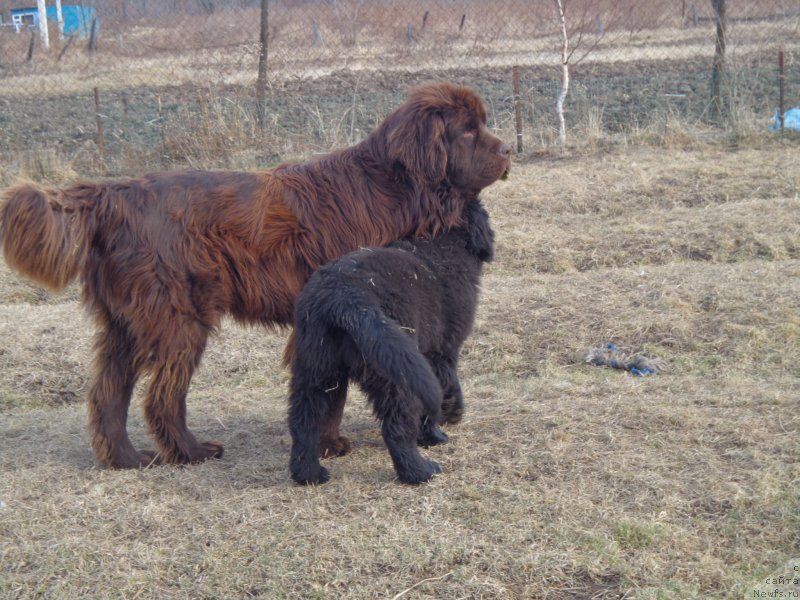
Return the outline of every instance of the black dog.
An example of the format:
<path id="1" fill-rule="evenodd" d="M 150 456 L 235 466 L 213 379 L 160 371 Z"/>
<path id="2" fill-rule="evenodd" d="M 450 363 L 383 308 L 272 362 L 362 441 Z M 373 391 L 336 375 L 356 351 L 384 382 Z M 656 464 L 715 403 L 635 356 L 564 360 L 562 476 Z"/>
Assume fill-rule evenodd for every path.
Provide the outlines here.
<path id="1" fill-rule="evenodd" d="M 325 483 L 330 472 L 319 464 L 320 431 L 351 379 L 360 383 L 382 425 L 382 433 L 400 481 L 419 484 L 442 470 L 438 463 L 422 458 L 416 445 L 432 445 L 448 440 L 436 423 L 458 423 L 463 413 L 463 398 L 457 375 L 458 354 L 474 322 L 482 264 L 493 259 L 493 234 L 486 210 L 477 198 L 466 204 L 462 216 L 463 225 L 430 240 L 401 241 L 384 248 L 369 248 L 356 251 L 317 270 L 302 291 L 295 306 L 295 327 L 289 419 L 292 441 L 290 468 L 293 479 L 300 483 Z"/>

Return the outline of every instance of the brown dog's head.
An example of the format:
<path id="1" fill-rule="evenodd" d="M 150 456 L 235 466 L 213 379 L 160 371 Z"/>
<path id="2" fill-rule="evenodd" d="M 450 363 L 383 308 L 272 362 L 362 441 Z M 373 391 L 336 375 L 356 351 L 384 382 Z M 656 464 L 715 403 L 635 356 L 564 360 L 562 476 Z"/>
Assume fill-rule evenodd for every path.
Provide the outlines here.
<path id="1" fill-rule="evenodd" d="M 412 178 L 425 185 L 437 185 L 446 181 L 456 188 L 474 195 L 509 172 L 511 148 L 488 130 L 486 108 L 477 94 L 468 88 L 454 84 L 437 82 L 424 84 L 412 89 L 406 102 L 386 120 L 381 128 L 387 140 L 389 157 L 401 164 Z"/>

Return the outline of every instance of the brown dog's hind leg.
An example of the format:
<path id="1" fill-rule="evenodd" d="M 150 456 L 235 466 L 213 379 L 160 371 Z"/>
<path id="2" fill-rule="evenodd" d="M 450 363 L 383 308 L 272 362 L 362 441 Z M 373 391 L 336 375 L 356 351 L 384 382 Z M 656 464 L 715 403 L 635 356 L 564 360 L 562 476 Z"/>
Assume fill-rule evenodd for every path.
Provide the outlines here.
<path id="1" fill-rule="evenodd" d="M 88 418 L 92 448 L 97 459 L 104 464 L 116 468 L 136 468 L 158 463 L 157 453 L 136 450 L 129 440 L 126 429 L 128 410 L 137 374 L 134 358 L 134 343 L 125 324 L 115 321 L 106 313 L 98 317 L 98 328 L 95 340 L 96 357 L 95 361 L 96 375 L 88 394 Z"/>
<path id="2" fill-rule="evenodd" d="M 220 458 L 223 454 L 223 445 L 217 441 L 198 442 L 186 426 L 186 397 L 192 375 L 200 360 L 207 340 L 208 330 L 197 322 L 185 322 L 170 335 L 161 335 L 159 352 L 152 369 L 152 379 L 143 401 L 145 417 L 149 430 L 157 442 L 164 462 L 175 464 L 197 463 L 212 458 Z"/>

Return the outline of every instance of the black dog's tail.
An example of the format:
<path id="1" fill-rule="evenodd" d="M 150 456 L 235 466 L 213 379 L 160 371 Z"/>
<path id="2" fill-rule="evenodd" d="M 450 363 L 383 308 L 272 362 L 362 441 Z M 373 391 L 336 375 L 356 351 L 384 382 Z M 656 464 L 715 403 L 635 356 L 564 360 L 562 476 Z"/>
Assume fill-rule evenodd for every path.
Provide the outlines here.
<path id="1" fill-rule="evenodd" d="M 367 364 L 380 375 L 400 388 L 420 398 L 425 412 L 430 415 L 439 415 L 443 394 L 441 386 L 427 359 L 418 349 L 412 337 L 395 321 L 387 316 L 369 300 L 350 288 L 345 298 L 336 294 L 322 295 L 321 302 L 315 308 L 324 320 L 347 333 L 351 337 Z"/>
<path id="2" fill-rule="evenodd" d="M 378 310 L 368 309 L 359 314 L 360 323 L 348 331 L 365 358 L 376 371 L 402 389 L 405 389 L 420 398 L 427 412 L 437 414 L 440 409 L 443 393 L 439 382 L 428 361 L 418 349 L 412 338 L 395 322 Z"/>

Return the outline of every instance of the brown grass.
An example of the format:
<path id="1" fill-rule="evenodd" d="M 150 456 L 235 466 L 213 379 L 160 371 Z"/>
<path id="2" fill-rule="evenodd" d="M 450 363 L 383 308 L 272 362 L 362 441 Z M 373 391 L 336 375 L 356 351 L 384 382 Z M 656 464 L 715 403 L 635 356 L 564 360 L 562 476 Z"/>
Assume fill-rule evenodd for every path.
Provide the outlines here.
<path id="1" fill-rule="evenodd" d="M 468 407 L 463 424 L 449 429 L 451 443 L 425 452 L 444 464 L 444 474 L 417 488 L 395 484 L 389 457 L 360 394 L 353 394 L 344 423 L 356 446 L 352 456 L 327 461 L 333 481 L 316 489 L 293 486 L 287 472 L 289 438 L 285 425 L 286 373 L 277 366 L 285 337 L 228 323 L 210 346 L 190 393 L 190 422 L 201 436 L 225 440 L 226 458 L 199 466 L 119 473 L 94 466 L 84 426 L 91 329 L 77 303 L 75 288 L 55 299 L 28 287 L 0 267 L 0 538 L 0 594 L 6 597 L 315 598 L 749 598 L 767 576 L 778 577 L 800 557 L 800 377 L 800 177 L 796 168 L 797 145 L 768 140 L 753 148 L 627 146 L 595 153 L 530 155 L 516 164 L 509 181 L 495 185 L 485 195 L 498 235 L 498 258 L 486 274 L 476 328 L 463 353 L 462 372 Z M 581 363 L 582 351 L 608 341 L 667 360 L 670 372 L 643 378 Z M 134 443 L 150 445 L 136 403 L 131 418 Z"/>

